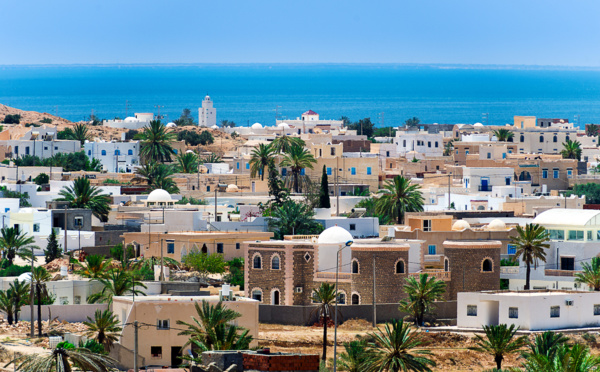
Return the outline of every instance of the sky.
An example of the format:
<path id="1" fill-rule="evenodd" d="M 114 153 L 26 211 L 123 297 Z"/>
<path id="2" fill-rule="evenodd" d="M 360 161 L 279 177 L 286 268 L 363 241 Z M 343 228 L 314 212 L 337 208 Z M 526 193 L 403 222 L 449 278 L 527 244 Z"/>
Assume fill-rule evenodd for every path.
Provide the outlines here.
<path id="1" fill-rule="evenodd" d="M 369 1 L 343 0 L 211 0 L 79 0 L 1 0 L 0 5 L 1 22 L 0 27 L 0 65 L 27 64 L 224 63 L 401 63 L 446 64 L 600 66 L 600 30 L 597 19 L 600 12 L 600 0 L 375 0 Z"/>

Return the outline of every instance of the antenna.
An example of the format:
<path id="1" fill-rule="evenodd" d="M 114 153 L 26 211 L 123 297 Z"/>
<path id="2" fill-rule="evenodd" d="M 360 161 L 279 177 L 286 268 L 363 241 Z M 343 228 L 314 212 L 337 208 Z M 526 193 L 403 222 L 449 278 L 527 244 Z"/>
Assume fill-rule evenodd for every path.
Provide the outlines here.
<path id="1" fill-rule="evenodd" d="M 126 114 L 125 117 L 128 117 L 128 110 L 130 106 L 129 102 L 130 101 L 126 100 L 125 109 Z"/>
<path id="2" fill-rule="evenodd" d="M 160 105 L 156 105 L 153 107 L 157 108 L 158 112 L 157 115 L 157 119 L 160 119 L 158 120 L 162 119 L 162 116 L 160 114 L 160 109 L 165 107 Z"/>

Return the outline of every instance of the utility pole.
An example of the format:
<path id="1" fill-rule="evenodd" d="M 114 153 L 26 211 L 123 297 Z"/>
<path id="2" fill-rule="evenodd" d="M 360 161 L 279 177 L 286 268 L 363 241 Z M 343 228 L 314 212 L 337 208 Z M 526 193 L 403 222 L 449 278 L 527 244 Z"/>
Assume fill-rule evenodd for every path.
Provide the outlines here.
<path id="1" fill-rule="evenodd" d="M 160 276 L 159 278 L 161 282 L 164 281 L 164 276 L 163 259 L 163 240 L 164 240 L 162 236 L 161 237 L 161 247 L 160 251 L 161 263 L 161 267 Z M 164 233 L 163 234 L 164 236 Z"/>
<path id="2" fill-rule="evenodd" d="M 134 322 L 134 362 L 133 360 L 134 366 L 134 372 L 138 372 L 139 371 L 138 366 L 138 322 L 136 319 Z"/>
<path id="3" fill-rule="evenodd" d="M 65 205 L 64 210 L 64 254 L 66 254 L 68 253 L 67 242 L 67 209 L 68 205 Z"/>
<path id="4" fill-rule="evenodd" d="M 125 109 L 125 114 L 126 112 L 125 118 L 129 117 L 128 116 L 128 109 L 130 106 L 128 100 L 126 100 Z"/>
<path id="5" fill-rule="evenodd" d="M 153 107 L 157 108 L 158 112 L 157 114 L 157 118 L 158 120 L 162 119 L 162 118 L 160 114 L 160 109 L 165 107 L 160 105 L 156 105 Z"/>
<path id="6" fill-rule="evenodd" d="M 336 161 L 336 166 L 334 176 L 335 174 L 335 184 L 336 202 L 336 216 L 339 216 L 339 182 L 338 177 L 337 158 Z"/>
<path id="7" fill-rule="evenodd" d="M 377 327 L 377 323 L 376 306 L 376 281 L 375 262 L 376 256 L 373 256 L 373 327 Z"/>
<path id="8" fill-rule="evenodd" d="M 451 174 L 448 174 L 448 210 L 452 209 L 451 208 Z"/>
<path id="9" fill-rule="evenodd" d="M 214 221 L 217 222 L 217 197 L 218 187 L 218 183 L 217 186 L 215 189 L 215 201 L 214 199 L 215 205 L 214 209 L 215 217 Z"/>
<path id="10" fill-rule="evenodd" d="M 282 107 L 283 106 L 276 105 L 275 112 L 275 120 L 277 121 L 279 116 L 278 115 L 278 109 Z"/>
<path id="11" fill-rule="evenodd" d="M 32 339 L 34 336 L 34 285 L 33 281 L 34 267 L 34 251 L 32 247 L 31 250 L 32 252 L 31 267 L 30 292 L 30 326 L 31 330 L 30 335 Z M 40 329 L 41 327 L 41 319 L 38 319 L 39 325 Z"/>

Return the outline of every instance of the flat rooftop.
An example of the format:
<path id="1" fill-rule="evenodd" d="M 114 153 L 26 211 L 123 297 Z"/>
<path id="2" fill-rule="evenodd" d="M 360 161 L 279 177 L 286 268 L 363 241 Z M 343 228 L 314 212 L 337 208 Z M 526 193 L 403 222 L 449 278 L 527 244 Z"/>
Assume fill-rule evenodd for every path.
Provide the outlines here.
<path id="1" fill-rule="evenodd" d="M 218 295 L 200 296 L 185 296 L 163 295 L 152 295 L 148 296 L 135 296 L 135 302 L 200 302 L 205 301 L 214 302 L 218 302 L 220 298 Z M 133 300 L 132 296 L 116 296 L 112 299 L 119 301 L 126 302 L 132 302 Z M 236 297 L 236 301 L 223 301 L 227 303 L 232 302 L 250 302 L 257 301 L 250 298 L 242 297 Z"/>

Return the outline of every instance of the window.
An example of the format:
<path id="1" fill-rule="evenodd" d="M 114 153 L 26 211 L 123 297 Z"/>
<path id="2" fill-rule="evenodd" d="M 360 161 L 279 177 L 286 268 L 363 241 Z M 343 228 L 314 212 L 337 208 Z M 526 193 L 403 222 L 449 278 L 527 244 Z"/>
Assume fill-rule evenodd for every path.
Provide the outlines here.
<path id="1" fill-rule="evenodd" d="M 477 316 L 477 306 L 475 305 L 467 305 L 467 316 Z"/>
<path id="2" fill-rule="evenodd" d="M 435 148 L 436 148 L 440 147 L 438 145 L 438 141 L 435 141 Z"/>
<path id="3" fill-rule="evenodd" d="M 283 177 L 287 176 L 287 170 L 286 168 L 282 168 L 282 173 L 281 173 Z"/>
<path id="4" fill-rule="evenodd" d="M 390 151 L 386 151 L 386 157 L 390 157 Z"/>
<path id="5" fill-rule="evenodd" d="M 593 309 L 594 313 L 595 316 L 600 315 L 600 304 L 595 304 Z"/>
<path id="6" fill-rule="evenodd" d="M 356 229 L 356 224 L 350 224 L 349 229 L 351 231 L 355 231 Z"/>
<path id="7" fill-rule="evenodd" d="M 488 258 L 489 259 L 484 259 L 483 263 L 482 264 L 482 271 L 485 272 L 491 272 L 493 271 L 493 267 L 492 260 Z"/>
<path id="8" fill-rule="evenodd" d="M 431 148 L 431 141 L 428 141 L 428 148 Z"/>
<path id="9" fill-rule="evenodd" d="M 511 177 L 505 177 L 505 183 L 506 185 L 510 185 L 511 183 Z"/>
<path id="10" fill-rule="evenodd" d="M 161 319 L 157 320 L 157 329 L 160 330 L 166 330 L 170 329 L 170 322 L 167 318 L 167 320 L 159 320 Z"/>
<path id="11" fill-rule="evenodd" d="M 518 319 L 518 308 L 516 307 L 509 307 L 509 312 L 508 317 L 512 319 Z"/>
<path id="12" fill-rule="evenodd" d="M 436 245 L 429 245 L 428 248 L 428 254 L 431 255 L 435 255 L 436 253 Z"/>
<path id="13" fill-rule="evenodd" d="M 40 230 L 40 224 L 38 223 L 34 223 L 33 226 L 33 232 L 39 232 Z"/>
<path id="14" fill-rule="evenodd" d="M 178 154 L 178 150 L 177 149 L 173 149 L 174 154 L 178 155 L 176 154 Z"/>
<path id="15" fill-rule="evenodd" d="M 251 296 L 253 297 L 251 298 L 260 302 L 262 302 L 262 291 L 260 289 L 257 289 L 253 290 Z"/>
<path id="16" fill-rule="evenodd" d="M 74 304 L 77 305 L 81 304 L 81 296 L 74 296 Z"/>
<path id="17" fill-rule="evenodd" d="M 280 291 L 278 290 L 273 290 L 271 298 L 272 301 L 271 302 L 272 305 L 280 305 Z"/>
<path id="18" fill-rule="evenodd" d="M 553 142 L 556 143 L 558 142 L 557 136 L 555 134 L 553 137 Z"/>
<path id="19" fill-rule="evenodd" d="M 397 274 L 401 274 L 405 273 L 405 268 L 404 261 L 400 260 L 396 263 L 395 272 Z"/>
<path id="20" fill-rule="evenodd" d="M 352 301 L 352 305 L 359 305 L 360 303 L 360 299 L 359 295 L 355 293 L 356 294 L 352 294 L 351 301 Z"/>
<path id="21" fill-rule="evenodd" d="M 551 240 L 564 240 L 564 230 L 549 230 L 549 236 Z M 599 232 L 600 234 L 600 231 Z"/>
<path id="22" fill-rule="evenodd" d="M 249 163 L 246 163 L 246 169 L 248 170 L 250 168 Z"/>
<path id="23" fill-rule="evenodd" d="M 352 273 L 355 274 L 359 274 L 359 264 L 357 260 L 353 260 L 352 263 Z"/>
<path id="24" fill-rule="evenodd" d="M 548 169 L 542 169 L 542 177 L 543 179 L 547 179 L 548 177 Z"/>
<path id="25" fill-rule="evenodd" d="M 372 173 L 372 169 L 371 167 L 367 167 L 367 175 L 371 175 Z"/>
<path id="26" fill-rule="evenodd" d="M 170 254 L 174 254 L 175 252 L 174 246 L 174 241 L 167 241 L 167 253 Z"/>
<path id="27" fill-rule="evenodd" d="M 217 243 L 217 253 L 222 253 L 220 254 L 224 253 L 224 243 Z"/>
<path id="28" fill-rule="evenodd" d="M 239 250 L 240 248 L 240 243 L 236 243 L 236 250 Z"/>
<path id="29" fill-rule="evenodd" d="M 565 138 L 565 142 L 569 141 L 570 139 L 571 138 L 567 135 Z"/>
<path id="30" fill-rule="evenodd" d="M 151 346 L 151 357 L 154 358 L 161 359 L 162 357 L 162 346 Z"/>
<path id="31" fill-rule="evenodd" d="M 302 168 L 300 171 L 300 175 L 304 176 L 305 174 L 305 168 Z"/>
<path id="32" fill-rule="evenodd" d="M 356 169 L 357 168 L 353 167 L 351 169 L 351 175 L 356 175 Z"/>
<path id="33" fill-rule="evenodd" d="M 584 238 L 584 231 L 578 230 L 569 230 L 568 233 L 568 240 L 583 240 Z"/>
<path id="34" fill-rule="evenodd" d="M 559 177 L 559 170 L 558 168 L 554 168 L 553 171 L 553 177 L 554 179 L 558 179 Z"/>
<path id="35" fill-rule="evenodd" d="M 207 186 L 207 192 L 210 192 L 211 188 L 210 190 L 210 186 Z"/>
<path id="36" fill-rule="evenodd" d="M 403 140 L 403 147 L 406 148 L 406 140 Z"/>
<path id="37" fill-rule="evenodd" d="M 336 154 L 335 147 L 331 147 L 330 150 L 330 152 L 331 156 L 335 156 Z"/>
<path id="38" fill-rule="evenodd" d="M 507 247 L 507 254 L 512 255 L 516 253 L 516 246 L 512 244 L 508 244 Z"/>
<path id="39" fill-rule="evenodd" d="M 550 317 L 552 318 L 556 318 L 560 317 L 560 306 L 553 306 L 551 307 L 550 308 Z"/>
<path id="40" fill-rule="evenodd" d="M 568 179 L 572 178 L 572 176 L 573 170 L 571 168 L 567 168 L 567 177 Z"/>
<path id="41" fill-rule="evenodd" d="M 88 156 L 89 156 L 93 155 L 91 154 L 91 150 L 88 150 Z M 47 150 L 47 148 L 44 149 Z"/>
<path id="42" fill-rule="evenodd" d="M 131 149 L 129 149 L 127 155 L 132 156 L 133 154 L 133 150 Z"/>
<path id="43" fill-rule="evenodd" d="M 520 142 L 524 142 L 524 135 L 521 135 L 520 138 Z"/>
<path id="44" fill-rule="evenodd" d="M 82 227 L 83 225 L 83 217 L 82 217 L 79 216 L 74 218 L 74 226 L 78 227 Z"/>
<path id="45" fill-rule="evenodd" d="M 102 156 L 106 156 L 107 152 L 106 154 L 106 150 L 102 150 L 101 153 Z"/>
<path id="46" fill-rule="evenodd" d="M 332 169 L 331 167 L 327 167 L 326 170 L 327 175 L 330 176 L 332 175 Z"/>
<path id="47" fill-rule="evenodd" d="M 271 269 L 274 270 L 279 270 L 280 268 L 280 260 L 279 256 L 276 255 L 272 257 L 271 264 Z"/>
<path id="48" fill-rule="evenodd" d="M 262 263 L 261 256 L 257 255 L 253 257 L 253 268 L 256 269 L 261 269 L 262 267 Z"/>
<path id="49" fill-rule="evenodd" d="M 119 149 L 115 149 L 114 154 L 115 155 L 120 155 L 120 150 Z"/>
<path id="50" fill-rule="evenodd" d="M 346 304 L 346 294 L 342 292 L 339 292 L 337 298 L 338 305 L 339 304 L 344 305 Z"/>
<path id="51" fill-rule="evenodd" d="M 491 153 L 487 153 L 487 159 L 491 159 Z"/>
<path id="52" fill-rule="evenodd" d="M 431 228 L 431 220 L 423 220 L 423 231 L 430 232 L 428 231 L 432 231 Z"/>
<path id="53" fill-rule="evenodd" d="M 311 256 L 307 251 L 304 256 L 305 261 L 308 262 L 310 261 L 311 257 Z"/>
<path id="54" fill-rule="evenodd" d="M 573 257 L 566 257 L 562 256 L 561 258 L 560 256 L 560 266 L 561 264 L 560 270 L 570 271 L 574 271 L 574 264 L 575 258 Z"/>
<path id="55" fill-rule="evenodd" d="M 592 241 L 593 239 L 593 235 L 591 230 L 587 231 L 587 239 L 588 241 Z"/>
<path id="56" fill-rule="evenodd" d="M 543 135 L 540 135 L 539 140 L 540 143 L 543 143 L 544 142 L 544 138 Z"/>
<path id="57" fill-rule="evenodd" d="M 468 155 L 469 154 L 469 150 L 465 150 L 465 155 Z"/>

